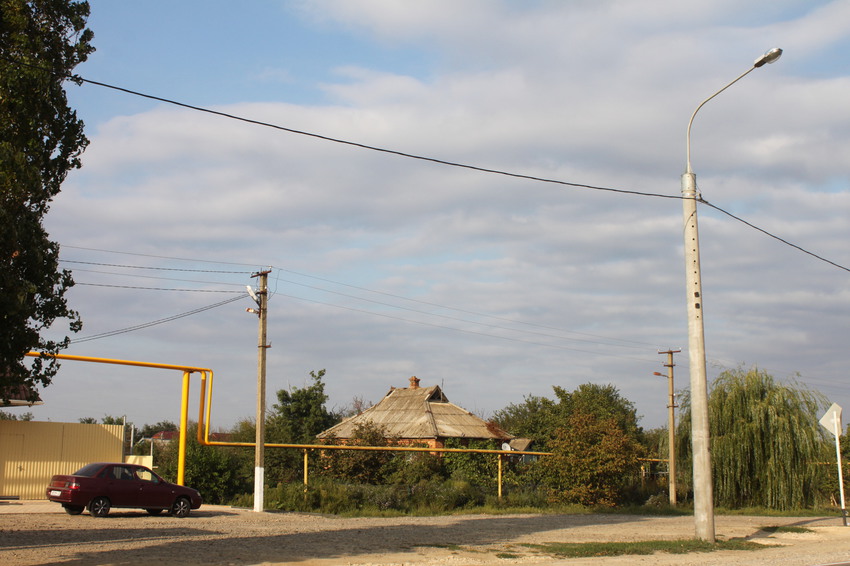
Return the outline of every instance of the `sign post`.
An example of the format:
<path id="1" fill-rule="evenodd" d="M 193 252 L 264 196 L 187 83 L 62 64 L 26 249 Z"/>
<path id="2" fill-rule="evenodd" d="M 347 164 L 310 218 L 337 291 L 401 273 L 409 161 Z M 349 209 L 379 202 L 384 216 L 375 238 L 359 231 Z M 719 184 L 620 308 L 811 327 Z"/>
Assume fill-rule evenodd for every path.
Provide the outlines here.
<path id="1" fill-rule="evenodd" d="M 820 424 L 834 435 L 836 448 L 840 497 L 843 525 L 847 527 L 847 514 L 845 506 L 845 500 L 840 448 L 841 420 L 842 408 L 834 402 L 820 420 Z"/>

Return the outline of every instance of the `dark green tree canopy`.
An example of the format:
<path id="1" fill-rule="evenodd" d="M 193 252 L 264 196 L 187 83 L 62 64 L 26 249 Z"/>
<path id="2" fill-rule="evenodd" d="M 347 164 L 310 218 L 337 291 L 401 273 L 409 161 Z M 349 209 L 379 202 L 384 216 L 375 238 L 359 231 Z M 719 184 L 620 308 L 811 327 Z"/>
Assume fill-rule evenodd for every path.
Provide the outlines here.
<path id="1" fill-rule="evenodd" d="M 315 442 L 315 436 L 336 423 L 338 419 L 328 411 L 325 405 L 328 398 L 324 391 L 324 384 L 322 380 L 325 374 L 324 368 L 318 372 L 310 371 L 312 384 L 302 388 L 294 387 L 291 391 L 283 389 L 277 392 L 278 403 L 274 404 L 270 415 L 267 421 L 267 428 L 268 438 L 273 442 L 307 444 Z"/>
<path id="2" fill-rule="evenodd" d="M 555 400 L 534 396 L 527 396 L 522 403 L 510 405 L 494 414 L 494 420 L 500 427 L 514 435 L 531 438 L 537 442 L 537 449 L 545 449 L 557 434 L 556 430 L 565 426 L 572 416 L 579 413 L 594 416 L 600 419 L 613 419 L 614 423 L 625 434 L 636 439 L 642 434 L 634 404 L 622 396 L 617 388 L 612 385 L 603 385 L 592 383 L 584 383 L 571 392 L 559 386 L 553 386 Z"/>
<path id="3" fill-rule="evenodd" d="M 784 384 L 763 370 L 754 367 L 748 370 L 740 368 L 722 372 L 712 384 L 708 402 L 715 504 L 732 508 L 759 506 L 774 509 L 788 509 L 808 507 L 814 504 L 821 470 L 817 462 L 828 461 L 824 454 L 825 432 L 817 422 L 827 405 L 825 397 L 791 380 Z M 688 395 L 684 395 L 681 400 L 684 411 L 678 434 L 679 451 L 683 470 L 690 470 L 690 407 Z"/>
<path id="4" fill-rule="evenodd" d="M 58 267 L 59 245 L 49 240 L 41 222 L 69 171 L 80 166 L 80 156 L 88 142 L 83 133 L 83 123 L 68 105 L 64 87 L 74 68 L 94 50 L 90 43 L 93 35 L 85 26 L 89 11 L 88 3 L 68 0 L 0 0 L 0 396 L 8 398 L 10 386 L 27 386 L 32 401 L 37 395 L 37 387 L 48 385 L 58 369 L 56 359 L 38 358 L 28 367 L 24 362 L 25 355 L 30 349 L 52 354 L 67 346 L 69 338 L 58 341 L 45 339 L 41 334 L 59 318 L 69 318 L 71 331 L 77 332 L 81 326 L 79 315 L 68 307 L 64 294 L 73 284 L 71 273 Z"/>

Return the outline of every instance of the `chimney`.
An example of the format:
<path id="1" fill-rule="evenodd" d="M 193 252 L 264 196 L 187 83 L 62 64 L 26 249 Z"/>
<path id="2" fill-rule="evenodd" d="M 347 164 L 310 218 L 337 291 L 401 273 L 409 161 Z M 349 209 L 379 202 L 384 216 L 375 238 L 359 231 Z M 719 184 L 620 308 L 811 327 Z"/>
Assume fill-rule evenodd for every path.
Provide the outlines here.
<path id="1" fill-rule="evenodd" d="M 412 389 L 418 389 L 419 387 L 420 380 L 416 376 L 412 376 L 409 381 L 410 381 L 410 385 L 409 388 Z"/>

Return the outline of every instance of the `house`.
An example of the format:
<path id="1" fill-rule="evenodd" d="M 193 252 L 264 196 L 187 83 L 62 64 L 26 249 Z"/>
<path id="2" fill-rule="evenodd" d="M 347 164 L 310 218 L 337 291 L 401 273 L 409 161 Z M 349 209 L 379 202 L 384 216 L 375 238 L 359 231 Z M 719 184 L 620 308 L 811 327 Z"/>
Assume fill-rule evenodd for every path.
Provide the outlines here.
<path id="1" fill-rule="evenodd" d="M 444 448 L 446 440 L 451 439 L 508 441 L 514 437 L 492 423 L 487 422 L 462 408 L 449 402 L 439 386 L 421 388 L 419 379 L 415 376 L 410 378 L 410 385 L 406 388 L 392 388 L 380 402 L 359 414 L 349 418 L 317 435 L 320 440 L 338 439 L 343 441 L 354 437 L 357 428 L 369 424 L 382 428 L 387 438 L 392 438 L 400 444 L 422 444 L 432 448 Z"/>

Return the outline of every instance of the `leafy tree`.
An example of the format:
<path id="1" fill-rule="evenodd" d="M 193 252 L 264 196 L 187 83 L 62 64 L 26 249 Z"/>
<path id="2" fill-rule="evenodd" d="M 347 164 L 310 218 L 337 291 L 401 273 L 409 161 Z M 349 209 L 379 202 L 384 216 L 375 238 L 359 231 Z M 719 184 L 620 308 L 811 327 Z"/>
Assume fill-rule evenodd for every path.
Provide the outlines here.
<path id="1" fill-rule="evenodd" d="M 73 284 L 71 273 L 58 267 L 59 245 L 49 240 L 41 222 L 68 172 L 81 165 L 79 157 L 88 142 L 83 133 L 83 124 L 68 105 L 64 85 L 72 70 L 94 50 L 90 43 L 93 33 L 85 27 L 89 11 L 88 3 L 69 0 L 0 0 L 0 384 L 0 395 L 7 396 L 8 386 L 26 386 L 31 401 L 37 398 L 38 386 L 48 386 L 59 368 L 55 358 L 35 358 L 29 367 L 24 362 L 25 355 L 30 349 L 53 354 L 69 344 L 69 337 L 59 341 L 46 339 L 40 334 L 59 318 L 69 318 L 71 331 L 76 332 L 81 328 L 80 314 L 68 308 L 65 293 Z"/>
<path id="2" fill-rule="evenodd" d="M 92 417 L 84 417 L 79 419 L 78 418 L 80 424 L 97 424 L 98 422 L 96 418 Z"/>
<path id="3" fill-rule="evenodd" d="M 497 483 L 498 467 L 498 460 L 496 456 L 491 454 L 469 453 L 446 453 L 443 457 L 446 470 L 450 477 L 454 479 L 466 481 L 473 485 L 494 489 Z M 446 448 L 462 448 L 496 450 L 500 449 L 500 443 L 492 440 L 471 440 L 467 442 L 463 442 L 457 439 L 449 439 L 446 443 Z"/>
<path id="4" fill-rule="evenodd" d="M 553 387 L 558 402 L 555 408 L 557 413 L 567 418 L 576 413 L 594 415 L 600 419 L 613 419 L 617 427 L 626 434 L 636 439 L 640 436 L 642 431 L 638 424 L 638 417 L 633 403 L 622 397 L 617 388 L 612 385 L 602 385 L 591 383 L 581 384 L 574 392 L 569 392 L 558 386 Z"/>
<path id="5" fill-rule="evenodd" d="M 523 467 L 525 481 L 547 487 L 552 501 L 609 504 L 625 500 L 629 494 L 638 460 L 644 450 L 641 444 L 643 435 L 633 403 L 624 398 L 614 386 L 585 383 L 572 392 L 557 386 L 553 387 L 555 400 L 531 396 L 527 397 L 522 404 L 510 406 L 496 413 L 495 419 L 499 425 L 515 435 L 533 438 L 536 450 L 554 452 L 554 456 L 544 457 L 535 464 Z M 615 447 L 620 452 L 608 454 Z"/>
<path id="6" fill-rule="evenodd" d="M 31 412 L 27 412 L 20 415 L 17 415 L 6 411 L 0 410 L 0 420 L 11 420 L 26 421 L 30 421 L 34 420 L 34 416 Z"/>
<path id="7" fill-rule="evenodd" d="M 513 435 L 533 439 L 540 446 L 544 445 L 552 435 L 553 429 L 555 425 L 553 412 L 554 402 L 548 398 L 529 395 L 525 397 L 522 403 L 509 405 L 495 413 L 493 419 L 499 427 Z"/>
<path id="8" fill-rule="evenodd" d="M 240 493 L 247 492 L 250 488 L 251 479 L 242 472 L 245 468 L 241 464 L 239 451 L 231 448 L 214 446 L 204 446 L 197 442 L 197 423 L 192 423 L 187 432 L 186 456 L 184 476 L 185 484 L 199 491 L 205 502 L 213 504 L 227 503 Z M 170 481 L 175 481 L 177 476 L 179 443 L 173 440 L 161 451 L 159 459 L 159 473 Z"/>
<path id="9" fill-rule="evenodd" d="M 305 444 L 314 442 L 316 435 L 336 423 L 338 419 L 328 411 L 325 405 L 329 396 L 325 395 L 323 379 L 326 372 L 323 368 L 317 373 L 311 370 L 310 375 L 313 383 L 303 388 L 294 388 L 290 391 L 283 389 L 277 392 L 278 403 L 274 404 L 266 425 L 270 441 L 285 443 L 301 443 Z"/>
<path id="10" fill-rule="evenodd" d="M 623 502 L 640 467 L 639 457 L 641 449 L 636 440 L 623 429 L 614 417 L 603 417 L 587 412 L 579 411 L 570 415 L 565 426 L 557 429 L 552 445 L 553 455 L 540 461 L 544 480 L 552 502 L 611 506 Z"/>
<path id="11" fill-rule="evenodd" d="M 824 459 L 825 431 L 817 422 L 827 404 L 823 396 L 793 381 L 783 384 L 764 371 L 754 367 L 748 370 L 740 369 L 723 371 L 712 384 L 708 401 L 715 504 L 732 508 L 756 506 L 782 510 L 809 507 L 815 503 L 819 478 L 818 462 Z M 678 439 L 683 471 L 691 469 L 690 400 L 686 395 L 681 398 L 685 416 L 680 420 Z"/>
<path id="12" fill-rule="evenodd" d="M 600 418 L 613 418 L 618 427 L 625 433 L 636 439 L 640 438 L 642 431 L 638 425 L 638 417 L 633 403 L 622 397 L 617 388 L 612 385 L 600 385 L 587 382 L 571 392 L 554 385 L 555 400 L 529 395 L 521 404 L 513 404 L 495 413 L 494 420 L 500 427 L 514 435 L 535 439 L 537 449 L 546 450 L 550 443 L 557 435 L 557 430 L 565 426 L 571 415 L 579 412 L 595 415 Z"/>
<path id="13" fill-rule="evenodd" d="M 278 403 L 274 404 L 272 410 L 266 420 L 266 442 L 286 444 L 311 444 L 315 442 L 315 436 L 330 427 L 338 421 L 337 417 L 328 411 L 325 405 L 328 398 L 324 391 L 323 378 L 325 374 L 324 368 L 318 372 L 310 371 L 312 383 L 306 387 L 289 390 L 282 389 L 277 392 Z M 276 450 L 272 448 L 265 453 L 266 475 L 270 486 L 277 482 L 295 480 L 301 473 L 300 461 L 301 455 L 292 450 Z"/>
<path id="14" fill-rule="evenodd" d="M 167 420 L 165 421 L 161 421 L 154 424 L 146 424 L 140 428 L 137 434 L 141 438 L 150 438 L 159 432 L 166 431 L 171 432 L 179 430 L 179 427 L 173 422 Z"/>
<path id="15" fill-rule="evenodd" d="M 322 454 L 323 475 L 348 483 L 384 484 L 396 471 L 402 460 L 390 451 L 328 450 Z M 344 444 L 351 446 L 390 446 L 395 443 L 393 439 L 387 437 L 385 429 L 370 422 L 356 426 L 351 437 Z M 329 439 L 328 444 L 336 444 L 333 439 Z"/>

